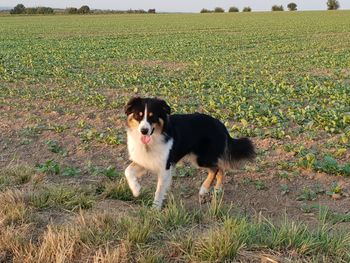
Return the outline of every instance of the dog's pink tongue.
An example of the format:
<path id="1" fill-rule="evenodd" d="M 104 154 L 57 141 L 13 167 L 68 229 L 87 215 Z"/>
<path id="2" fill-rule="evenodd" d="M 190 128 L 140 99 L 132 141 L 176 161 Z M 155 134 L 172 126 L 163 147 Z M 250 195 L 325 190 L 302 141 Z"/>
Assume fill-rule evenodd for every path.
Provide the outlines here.
<path id="1" fill-rule="evenodd" d="M 147 135 L 142 135 L 141 138 L 142 143 L 144 144 L 148 144 L 150 142 L 151 138 L 151 136 Z"/>

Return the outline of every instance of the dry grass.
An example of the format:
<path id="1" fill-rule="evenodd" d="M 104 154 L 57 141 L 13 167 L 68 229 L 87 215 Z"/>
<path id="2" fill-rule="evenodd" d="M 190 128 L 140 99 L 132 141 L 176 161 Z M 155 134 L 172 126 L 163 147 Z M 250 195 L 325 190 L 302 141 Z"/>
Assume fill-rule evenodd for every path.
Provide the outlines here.
<path id="1" fill-rule="evenodd" d="M 31 212 L 26 203 L 26 194 L 22 191 L 14 189 L 16 190 L 7 190 L 4 192 L 0 193 L 0 226 L 12 225 L 16 225 L 16 224 L 20 225 L 28 222 L 31 215 Z"/>
<path id="2" fill-rule="evenodd" d="M 302 223 L 289 220 L 285 218 L 275 224 L 260 215 L 250 218 L 236 214 L 231 206 L 224 205 L 222 193 L 214 193 L 212 200 L 209 204 L 190 210 L 170 196 L 166 207 L 161 211 L 155 211 L 148 207 L 146 200 L 151 197 L 146 191 L 143 202 L 135 202 L 125 184 L 124 179 L 113 180 L 107 179 L 101 192 L 98 186 L 88 188 L 70 184 L 60 185 L 47 185 L 42 182 L 29 181 L 20 188 L 16 185 L 8 186 L 0 192 L 0 262 L 43 262 L 174 262 L 223 262 L 241 259 L 255 261 L 267 253 L 269 257 L 273 255 L 281 261 L 290 260 L 294 262 L 311 261 L 347 262 L 350 258 L 350 235 L 346 232 L 339 232 L 327 221 L 330 217 L 328 210 L 321 210 L 318 226 L 312 228 Z M 122 213 L 116 209 L 102 211 L 96 208 L 100 201 L 108 198 L 127 203 L 134 208 Z M 13 173 L 14 170 L 6 170 L 3 175 L 21 177 L 22 172 Z M 71 214 L 64 220 L 55 220 L 54 215 L 62 215 L 62 212 Z M 49 217 L 44 220 L 39 219 L 42 212 Z"/>

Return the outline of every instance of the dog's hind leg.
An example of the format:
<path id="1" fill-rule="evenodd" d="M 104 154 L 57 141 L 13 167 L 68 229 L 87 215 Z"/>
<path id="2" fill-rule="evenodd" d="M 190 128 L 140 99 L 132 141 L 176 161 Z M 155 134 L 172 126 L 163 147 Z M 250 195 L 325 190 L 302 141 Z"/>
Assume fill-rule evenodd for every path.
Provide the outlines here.
<path id="1" fill-rule="evenodd" d="M 138 181 L 138 177 L 139 179 L 146 171 L 143 167 L 139 165 L 134 162 L 133 162 L 126 168 L 125 173 L 125 174 L 130 190 L 131 190 L 134 197 L 138 197 L 140 194 L 141 186 Z"/>
<path id="2" fill-rule="evenodd" d="M 155 194 L 153 205 L 153 207 L 157 209 L 161 209 L 162 208 L 162 204 L 169 187 L 170 187 L 172 178 L 171 170 L 171 166 L 169 169 L 166 169 L 160 172 L 159 171 L 158 177 L 157 188 Z"/>
<path id="3" fill-rule="evenodd" d="M 200 203 L 203 203 L 207 201 L 205 197 L 206 197 L 210 190 L 211 185 L 215 177 L 216 177 L 219 170 L 217 169 L 209 169 L 207 178 L 206 179 L 203 183 L 200 189 L 199 193 L 199 197 Z"/>
<path id="4" fill-rule="evenodd" d="M 217 191 L 221 191 L 222 189 L 223 182 L 224 178 L 224 171 L 221 169 L 219 169 L 216 175 L 216 181 L 215 190 Z"/>

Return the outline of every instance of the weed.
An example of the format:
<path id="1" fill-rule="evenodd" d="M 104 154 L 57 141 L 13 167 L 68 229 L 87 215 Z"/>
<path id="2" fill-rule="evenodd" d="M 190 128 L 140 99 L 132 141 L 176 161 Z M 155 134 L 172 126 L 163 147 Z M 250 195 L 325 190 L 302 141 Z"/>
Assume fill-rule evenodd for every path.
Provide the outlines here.
<path id="1" fill-rule="evenodd" d="M 60 173 L 60 167 L 58 163 L 51 159 L 52 160 L 48 160 L 44 163 L 43 163 L 36 165 L 36 170 L 41 173 L 47 173 L 54 174 L 56 175 Z"/>
<path id="2" fill-rule="evenodd" d="M 54 152 L 52 153 L 57 153 L 64 154 L 65 152 L 62 147 L 63 146 L 60 146 L 59 142 L 54 140 L 48 140 L 44 143 L 47 145 L 49 151 Z"/>
<path id="3" fill-rule="evenodd" d="M 308 187 L 304 187 L 302 193 L 296 200 L 299 201 L 312 201 L 316 199 L 317 197 L 317 196 L 316 192 L 311 189 Z"/>
<path id="4" fill-rule="evenodd" d="M 195 168 L 191 166 L 187 166 L 188 165 L 184 166 L 178 167 L 176 169 L 176 173 L 174 173 L 174 176 L 183 177 L 193 176 L 195 171 Z"/>
<path id="5" fill-rule="evenodd" d="M 81 171 L 79 168 L 73 167 L 65 167 L 62 172 L 62 175 L 68 177 L 73 177 L 79 175 Z"/>
<path id="6" fill-rule="evenodd" d="M 62 208 L 71 210 L 82 209 L 88 209 L 92 207 L 94 203 L 95 199 L 90 190 L 81 189 L 69 187 L 54 187 L 52 186 L 38 192 L 33 193 L 30 198 L 30 204 L 35 207 L 40 209 L 55 208 Z"/>
<path id="7" fill-rule="evenodd" d="M 150 218 L 146 218 L 140 222 L 135 220 L 131 218 L 121 218 L 121 223 L 123 228 L 125 228 L 127 233 L 126 240 L 132 243 L 145 243 L 149 241 L 155 229 L 155 222 Z"/>
<path id="8" fill-rule="evenodd" d="M 188 212 L 187 212 L 182 203 L 178 204 L 175 202 L 174 197 L 171 197 L 169 202 L 168 202 L 166 206 L 160 214 L 158 218 L 159 221 L 162 227 L 167 230 L 171 230 L 176 229 L 180 227 L 185 227 L 191 224 L 194 219 L 194 215 Z"/>
<path id="9" fill-rule="evenodd" d="M 211 201 L 208 205 L 208 209 L 206 213 L 210 218 L 222 219 L 226 217 L 229 213 L 232 207 L 228 207 L 223 204 L 223 200 L 224 192 L 219 193 L 215 191 L 214 190 L 213 195 Z"/>
<path id="10" fill-rule="evenodd" d="M 281 184 L 283 185 L 280 185 L 281 194 L 284 195 L 288 194 L 290 191 L 289 186 L 285 184 Z"/>
<path id="11" fill-rule="evenodd" d="M 105 176 L 110 179 L 118 179 L 122 177 L 122 174 L 115 168 L 117 167 L 109 166 L 107 168 L 103 168 L 94 166 L 89 166 L 89 170 L 92 174 L 96 176 L 101 176 L 99 175 Z"/>
<path id="12" fill-rule="evenodd" d="M 257 190 L 266 190 L 267 188 L 266 184 L 262 181 L 260 180 L 256 180 L 254 183 Z"/>
<path id="13" fill-rule="evenodd" d="M 332 182 L 331 186 L 329 191 L 326 192 L 327 195 L 332 196 L 337 195 L 341 195 L 342 193 L 342 187 L 336 182 Z"/>
<path id="14" fill-rule="evenodd" d="M 11 186 L 24 184 L 30 181 L 34 173 L 33 169 L 27 166 L 8 166 L 8 167 L 1 169 L 0 170 L 0 191 L 7 188 Z"/>
<path id="15" fill-rule="evenodd" d="M 2 225 L 24 224 L 29 221 L 31 214 L 30 208 L 27 207 L 24 192 L 17 190 L 8 190 L 1 193 L 0 196 L 0 229 Z"/>

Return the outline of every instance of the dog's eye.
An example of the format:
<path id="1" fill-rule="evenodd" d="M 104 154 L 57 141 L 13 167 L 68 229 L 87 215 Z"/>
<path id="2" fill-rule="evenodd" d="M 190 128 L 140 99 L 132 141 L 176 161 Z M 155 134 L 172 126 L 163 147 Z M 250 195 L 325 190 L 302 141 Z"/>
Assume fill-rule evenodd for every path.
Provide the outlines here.
<path id="1" fill-rule="evenodd" d="M 134 115 L 133 113 L 134 119 L 138 120 L 142 120 L 143 118 L 143 112 L 137 112 L 139 113 L 134 113 Z"/>

